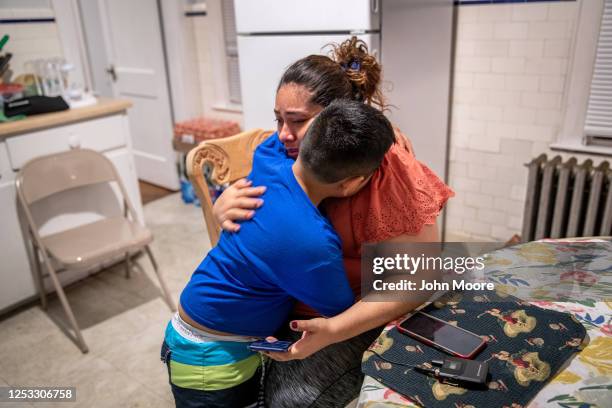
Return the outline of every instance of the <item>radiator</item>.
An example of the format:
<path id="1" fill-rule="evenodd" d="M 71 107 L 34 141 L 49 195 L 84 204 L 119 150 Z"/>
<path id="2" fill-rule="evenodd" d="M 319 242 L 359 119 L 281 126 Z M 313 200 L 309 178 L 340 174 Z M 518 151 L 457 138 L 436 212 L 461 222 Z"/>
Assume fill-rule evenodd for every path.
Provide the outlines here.
<path id="1" fill-rule="evenodd" d="M 603 161 L 595 167 L 590 159 L 578 164 L 576 158 L 570 158 L 564 163 L 559 155 L 548 161 L 547 155 L 543 154 L 528 163 L 528 180 L 522 231 L 522 242 L 545 238 L 583 237 L 590 236 L 612 236 L 612 172 L 609 161 Z"/>

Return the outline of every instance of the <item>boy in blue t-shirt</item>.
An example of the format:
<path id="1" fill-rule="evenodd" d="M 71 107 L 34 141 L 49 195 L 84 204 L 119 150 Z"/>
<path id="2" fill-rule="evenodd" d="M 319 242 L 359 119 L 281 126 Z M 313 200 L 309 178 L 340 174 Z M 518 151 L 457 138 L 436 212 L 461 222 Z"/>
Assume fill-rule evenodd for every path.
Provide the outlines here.
<path id="1" fill-rule="evenodd" d="M 256 402 L 259 379 L 260 356 L 247 348 L 248 342 L 271 335 L 284 323 L 297 299 L 326 316 L 336 315 L 352 305 L 355 300 L 344 272 L 340 240 L 330 223 L 316 208 L 326 197 L 344 197 L 354 194 L 367 183 L 395 139 L 391 124 L 378 109 L 354 101 L 337 101 L 325 108 L 310 125 L 295 161 L 277 151 L 283 148 L 276 133 L 261 144 L 254 153 L 253 168 L 249 177 L 255 185 L 268 185 L 265 195 L 266 205 L 259 209 L 252 219 L 243 223 L 238 233 L 223 233 L 216 247 L 212 249 L 195 271 L 180 297 L 179 311 L 167 326 L 161 359 L 167 361 L 171 385 L 177 406 L 187 406 L 194 401 L 203 401 L 205 406 L 247 406 Z"/>

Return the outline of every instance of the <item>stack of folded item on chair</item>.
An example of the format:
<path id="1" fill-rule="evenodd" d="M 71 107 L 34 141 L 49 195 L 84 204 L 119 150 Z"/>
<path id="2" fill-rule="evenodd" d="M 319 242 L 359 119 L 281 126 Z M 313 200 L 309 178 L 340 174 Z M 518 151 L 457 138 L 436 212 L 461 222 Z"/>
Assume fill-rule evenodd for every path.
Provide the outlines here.
<path id="1" fill-rule="evenodd" d="M 241 131 L 239 124 L 234 121 L 210 118 L 203 117 L 199 117 L 175 124 L 174 131 L 174 138 L 184 143 L 197 143 L 206 140 L 222 138 L 234 135 Z"/>

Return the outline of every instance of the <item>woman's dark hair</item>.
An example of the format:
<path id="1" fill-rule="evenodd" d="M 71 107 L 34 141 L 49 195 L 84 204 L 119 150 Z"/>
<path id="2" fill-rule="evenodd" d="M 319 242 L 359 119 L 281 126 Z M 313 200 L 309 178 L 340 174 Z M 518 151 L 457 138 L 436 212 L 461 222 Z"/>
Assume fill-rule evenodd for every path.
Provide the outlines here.
<path id="1" fill-rule="evenodd" d="M 354 36 L 340 44 L 332 44 L 331 58 L 323 55 L 310 55 L 295 62 L 285 71 L 279 83 L 278 89 L 287 84 L 293 83 L 306 87 L 312 96 L 309 102 L 325 107 L 337 99 L 350 99 L 377 106 L 380 110 L 384 110 L 385 104 L 380 88 L 381 76 L 381 68 L 374 56 L 368 53 L 367 45 Z"/>

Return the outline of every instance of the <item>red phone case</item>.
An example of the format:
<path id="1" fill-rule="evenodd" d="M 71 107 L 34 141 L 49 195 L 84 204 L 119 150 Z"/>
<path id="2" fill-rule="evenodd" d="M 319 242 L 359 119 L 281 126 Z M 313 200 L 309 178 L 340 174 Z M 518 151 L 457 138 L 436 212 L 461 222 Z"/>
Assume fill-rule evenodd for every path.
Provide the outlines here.
<path id="1" fill-rule="evenodd" d="M 412 315 L 396 323 L 397 330 L 426 344 L 454 356 L 467 359 L 472 359 L 475 355 L 479 353 L 486 344 L 486 342 L 481 339 L 481 343 L 470 353 L 467 355 L 463 355 L 452 350 L 446 348 L 432 341 L 421 336 L 416 333 L 412 332 L 401 327 L 401 324 L 412 317 Z M 426 315 L 430 318 L 443 322 L 445 324 L 450 325 L 447 321 L 442 320 L 423 312 L 416 312 Z M 477 335 L 462 328 L 455 326 L 451 325 L 455 328 L 463 331 L 473 336 L 480 337 Z"/>

